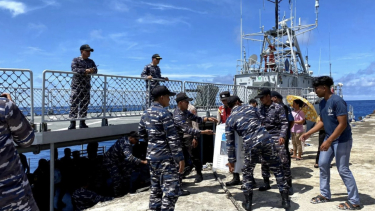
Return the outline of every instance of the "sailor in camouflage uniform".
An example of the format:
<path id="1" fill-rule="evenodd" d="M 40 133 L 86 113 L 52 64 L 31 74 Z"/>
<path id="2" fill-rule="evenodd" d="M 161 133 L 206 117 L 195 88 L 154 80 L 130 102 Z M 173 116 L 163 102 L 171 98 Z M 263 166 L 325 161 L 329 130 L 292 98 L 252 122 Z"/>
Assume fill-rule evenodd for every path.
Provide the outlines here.
<path id="1" fill-rule="evenodd" d="M 115 144 L 110 147 L 104 155 L 103 164 L 109 173 L 112 180 L 114 196 L 119 197 L 125 195 L 129 191 L 131 174 L 135 166 L 133 165 L 147 164 L 147 161 L 143 160 L 143 161 L 133 156 L 132 151 L 133 145 L 138 143 L 139 137 L 138 132 L 132 131 L 128 137 L 123 137 L 116 141 Z"/>
<path id="2" fill-rule="evenodd" d="M 284 144 L 287 138 L 288 122 L 285 110 L 282 105 L 272 102 L 271 97 L 271 91 L 267 88 L 262 88 L 259 92 L 256 98 L 260 98 L 262 105 L 260 109 L 260 115 L 262 119 L 262 125 L 268 132 L 272 137 L 275 143 L 276 148 L 280 158 L 284 172 L 285 179 L 287 180 L 289 186 L 291 186 L 291 173 L 289 161 Z M 266 163 L 262 161 L 262 174 L 264 181 L 264 186 L 260 187 L 258 191 L 265 191 L 271 188 L 269 180 L 270 175 L 270 171 L 269 167 Z"/>
<path id="3" fill-rule="evenodd" d="M 152 62 L 149 64 L 145 65 L 140 77 L 148 79 L 146 82 L 146 86 L 147 94 L 148 96 L 146 100 L 150 100 L 150 103 L 146 102 L 147 105 L 150 105 L 153 100 L 151 93 L 152 91 L 155 87 L 160 85 L 159 81 L 157 80 L 151 80 L 154 79 L 163 79 L 167 81 L 169 80 L 168 77 L 162 77 L 160 68 L 158 65 L 161 59 L 163 59 L 158 55 L 160 54 L 154 54 L 152 57 Z M 150 90 L 147 89 L 150 88 Z"/>
<path id="4" fill-rule="evenodd" d="M 180 188 L 179 173 L 182 173 L 185 165 L 184 158 L 181 147 L 179 138 L 173 122 L 173 116 L 165 107 L 169 106 L 170 98 L 168 97 L 176 94 L 171 92 L 164 86 L 159 86 L 153 89 L 152 94 L 155 100 L 152 104 L 152 106 L 143 112 L 139 126 L 139 133 L 141 138 L 148 136 L 147 160 L 148 160 L 150 166 L 151 182 L 151 188 L 149 208 L 152 210 L 160 210 L 165 211 L 170 210 L 174 210 L 175 204 L 178 200 Z"/>
<path id="5" fill-rule="evenodd" d="M 253 184 L 253 174 L 254 168 L 260 157 L 266 162 L 275 175 L 276 179 L 282 198 L 282 206 L 286 209 L 290 207 L 290 200 L 288 194 L 288 186 L 285 180 L 282 168 L 280 164 L 280 159 L 277 155 L 273 139 L 269 133 L 261 125 L 261 119 L 257 109 L 250 105 L 245 105 L 241 106 L 242 101 L 236 96 L 232 96 L 228 98 L 228 104 L 232 111 L 226 122 L 225 132 L 227 141 L 227 146 L 229 166 L 230 173 L 234 171 L 236 159 L 235 132 L 243 138 L 243 148 L 245 157 L 244 160 L 242 188 L 246 199 L 242 206 L 247 210 L 251 210 L 253 190 L 252 192 Z"/>
<path id="6" fill-rule="evenodd" d="M 21 147 L 28 147 L 33 143 L 35 135 L 33 129 L 25 117 L 16 105 L 11 101 L 3 97 L 0 97 L 0 175 L 0 210 L 9 211 L 7 210 L 16 211 L 37 211 L 39 210 L 33 197 L 32 191 L 25 173 L 21 164 L 20 158 L 14 145 L 15 144 Z"/>
<path id="7" fill-rule="evenodd" d="M 91 78 L 90 74 L 97 74 L 97 67 L 94 61 L 88 58 L 93 50 L 89 45 L 85 44 L 80 47 L 81 56 L 73 59 L 71 66 L 73 72 L 78 73 L 73 75 L 73 78 L 71 84 L 70 109 L 69 118 L 71 119 L 71 123 L 68 129 L 76 129 L 76 124 L 75 120 L 78 116 L 78 106 L 80 107 L 79 114 L 80 118 L 85 118 L 87 115 L 87 111 L 90 100 Z M 81 120 L 79 127 L 82 128 L 88 128 L 84 120 Z"/>
<path id="8" fill-rule="evenodd" d="M 173 115 L 174 123 L 178 133 L 184 154 L 184 158 L 190 157 L 195 167 L 197 174 L 194 182 L 197 183 L 201 182 L 203 180 L 202 169 L 202 165 L 199 157 L 197 157 L 197 153 L 193 154 L 193 149 L 192 142 L 194 137 L 199 137 L 201 134 L 210 135 L 214 134 L 212 130 L 207 130 L 201 131 L 190 126 L 189 127 L 189 122 L 194 121 L 198 124 L 207 121 L 212 121 L 217 122 L 217 118 L 209 117 L 202 118 L 195 115 L 188 111 L 189 101 L 192 101 L 193 99 L 188 97 L 183 91 L 176 96 L 177 107 L 174 111 Z M 189 135 L 184 138 L 184 134 Z"/>
<path id="9" fill-rule="evenodd" d="M 92 191 L 87 189 L 87 187 L 82 187 L 74 191 L 71 197 L 74 205 L 74 211 L 82 211 L 93 206 L 99 202 L 103 202 L 112 200 L 114 198 L 112 197 L 107 197 L 99 195 L 96 193 Z"/>

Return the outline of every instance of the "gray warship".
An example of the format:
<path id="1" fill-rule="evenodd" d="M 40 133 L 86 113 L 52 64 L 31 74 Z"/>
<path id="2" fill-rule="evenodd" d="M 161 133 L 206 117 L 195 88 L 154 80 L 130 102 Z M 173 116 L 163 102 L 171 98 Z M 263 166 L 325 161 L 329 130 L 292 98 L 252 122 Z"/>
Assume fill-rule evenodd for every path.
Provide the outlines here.
<path id="1" fill-rule="evenodd" d="M 304 57 L 298 40 L 298 36 L 316 29 L 318 24 L 319 0 L 315 0 L 315 12 L 316 16 L 315 23 L 305 25 L 301 25 L 301 18 L 297 23 L 296 19 L 293 15 L 293 2 L 289 0 L 290 17 L 286 18 L 285 12 L 282 18 L 279 17 L 279 7 L 281 0 L 275 1 L 268 1 L 275 4 L 275 26 L 268 30 L 264 30 L 264 26 L 260 27 L 260 32 L 247 34 L 242 32 L 242 2 L 241 5 L 241 59 L 237 60 L 237 72 L 234 78 L 235 85 L 240 85 L 250 87 L 267 87 L 279 90 L 283 88 L 297 88 L 309 90 L 303 93 L 303 96 L 314 101 L 315 97 L 312 88 L 313 71 L 310 70 L 310 66 L 308 62 L 308 56 Z M 252 41 L 259 42 L 261 46 L 260 54 L 253 54 L 247 58 L 246 50 L 243 45 L 243 41 Z"/>

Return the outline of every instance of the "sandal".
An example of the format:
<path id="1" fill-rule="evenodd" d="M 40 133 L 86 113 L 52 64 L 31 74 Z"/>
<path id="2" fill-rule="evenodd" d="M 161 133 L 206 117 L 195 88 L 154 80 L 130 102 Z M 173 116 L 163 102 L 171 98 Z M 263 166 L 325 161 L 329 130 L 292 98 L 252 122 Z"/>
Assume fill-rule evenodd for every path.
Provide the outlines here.
<path id="1" fill-rule="evenodd" d="M 313 204 L 323 203 L 328 202 L 331 200 L 327 198 L 325 198 L 325 197 L 321 195 L 317 195 L 317 196 L 312 198 L 310 202 Z"/>
<path id="2" fill-rule="evenodd" d="M 341 203 L 338 205 L 338 209 L 343 210 L 360 210 L 361 208 L 361 206 L 359 205 L 354 205 L 352 204 L 348 201 L 344 202 L 346 203 Z"/>
<path id="3" fill-rule="evenodd" d="M 314 164 L 314 168 L 319 168 L 319 165 L 318 164 Z"/>
<path id="4" fill-rule="evenodd" d="M 298 161 L 299 160 L 303 160 L 303 158 L 297 157 L 296 160 Z"/>

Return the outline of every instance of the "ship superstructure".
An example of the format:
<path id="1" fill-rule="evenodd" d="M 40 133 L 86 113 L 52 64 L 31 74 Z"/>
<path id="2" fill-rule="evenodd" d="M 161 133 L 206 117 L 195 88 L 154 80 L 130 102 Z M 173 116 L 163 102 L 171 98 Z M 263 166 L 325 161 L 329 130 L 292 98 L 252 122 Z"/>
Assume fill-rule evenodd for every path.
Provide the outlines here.
<path id="1" fill-rule="evenodd" d="M 236 85 L 263 87 L 285 88 L 289 87 L 304 88 L 311 88 L 313 71 L 310 70 L 310 66 L 308 62 L 308 56 L 303 56 L 297 37 L 318 27 L 318 19 L 319 1 L 315 0 L 315 10 L 316 16 L 315 23 L 306 25 L 301 25 L 301 19 L 298 20 L 298 24 L 296 24 L 293 15 L 293 5 L 289 0 L 290 18 L 285 19 L 285 15 L 280 21 L 278 12 L 280 0 L 275 0 L 277 2 L 269 1 L 275 3 L 275 26 L 271 29 L 266 31 L 261 26 L 261 31 L 257 33 L 245 34 L 242 33 L 242 17 L 241 20 L 241 54 L 242 58 L 238 60 L 237 69 L 237 73 L 234 80 Z M 261 43 L 261 50 L 260 54 L 254 54 L 247 58 L 246 52 L 242 45 L 242 40 L 256 41 Z"/>

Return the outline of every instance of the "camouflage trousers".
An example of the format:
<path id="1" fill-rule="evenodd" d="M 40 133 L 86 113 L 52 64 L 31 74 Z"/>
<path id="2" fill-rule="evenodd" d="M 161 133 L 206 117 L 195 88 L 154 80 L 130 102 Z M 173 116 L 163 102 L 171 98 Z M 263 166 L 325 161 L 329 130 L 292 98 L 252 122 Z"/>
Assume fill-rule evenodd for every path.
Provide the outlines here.
<path id="1" fill-rule="evenodd" d="M 180 186 L 179 175 L 177 167 L 178 167 L 174 160 L 170 159 L 159 161 L 149 161 L 150 170 L 151 178 L 151 191 L 150 195 L 149 208 L 152 210 L 169 211 L 173 211 L 179 196 Z"/>
<path id="2" fill-rule="evenodd" d="M 33 196 L 32 190 L 26 175 L 23 171 L 20 161 L 18 164 L 15 169 L 10 170 L 6 171 L 2 176 L 0 173 L 0 211 L 40 211 Z"/>
<path id="3" fill-rule="evenodd" d="M 278 141 L 279 137 L 273 136 L 272 138 L 274 141 L 274 143 L 276 150 L 281 162 L 281 167 L 283 168 L 284 176 L 286 180 L 290 180 L 292 178 L 291 176 L 290 161 L 289 163 L 290 158 L 289 158 L 284 144 L 280 145 Z M 268 164 L 263 160 L 261 161 L 262 165 L 261 167 L 262 173 L 262 177 L 265 178 L 269 178 L 270 176 L 270 168 Z"/>
<path id="4" fill-rule="evenodd" d="M 78 107 L 80 108 L 79 111 L 79 116 L 82 118 L 86 117 L 87 115 L 88 106 L 90 102 L 90 89 L 73 89 L 71 90 L 70 101 L 70 110 L 69 117 L 74 119 L 78 117 L 77 115 L 78 111 Z"/>
<path id="5" fill-rule="evenodd" d="M 104 158 L 103 163 L 103 164 L 108 172 L 112 181 L 113 187 L 113 193 L 115 197 L 119 197 L 124 195 L 127 194 L 130 188 L 130 182 L 131 174 L 133 169 L 131 165 L 125 165 L 119 162 L 117 163 L 109 161 L 108 159 Z"/>
<path id="6" fill-rule="evenodd" d="M 250 147 L 245 144 L 243 145 L 245 153 L 243 172 L 243 178 L 242 185 L 241 189 L 245 192 L 251 193 L 252 191 L 253 183 L 252 185 L 253 179 L 253 174 L 256 164 L 259 160 L 261 158 L 263 162 L 267 164 L 267 165 L 273 172 L 275 176 L 278 185 L 279 191 L 288 190 L 288 185 L 284 177 L 284 172 L 281 166 L 281 162 L 276 150 L 275 146 L 272 140 L 265 140 L 260 142 L 254 146 Z"/>

